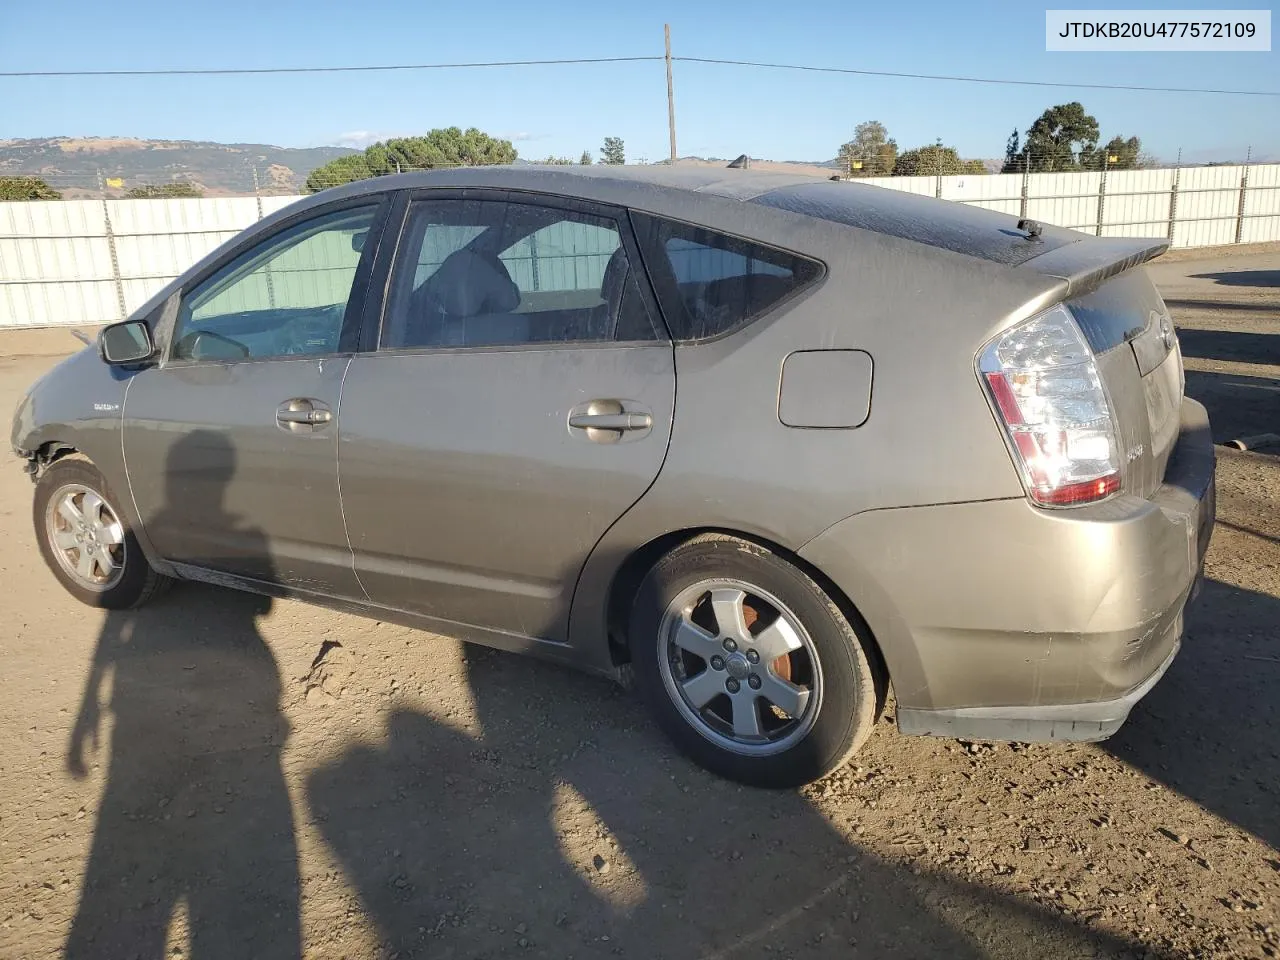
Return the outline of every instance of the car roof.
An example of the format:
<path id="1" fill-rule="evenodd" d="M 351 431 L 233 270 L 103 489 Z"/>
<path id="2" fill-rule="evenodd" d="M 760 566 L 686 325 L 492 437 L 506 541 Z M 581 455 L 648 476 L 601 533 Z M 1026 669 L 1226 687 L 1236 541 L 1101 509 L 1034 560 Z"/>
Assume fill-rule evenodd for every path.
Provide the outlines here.
<path id="1" fill-rule="evenodd" d="M 361 183 L 374 183 L 377 190 L 453 187 L 494 187 L 581 196 L 606 201 L 611 193 L 616 194 L 616 202 L 624 202 L 639 187 L 666 193 L 690 193 L 735 200 L 748 200 L 782 187 L 823 181 L 811 175 L 765 172 L 714 166 L 657 164 L 647 165 L 554 165 L 522 164 L 445 168 L 382 176 Z"/>
<path id="2" fill-rule="evenodd" d="M 811 224 L 853 228 L 1005 266 L 1017 266 L 1061 246 L 1082 243 L 1084 234 L 1045 225 L 1033 243 L 1018 225 L 1018 217 L 974 206 L 856 182 L 835 183 L 819 176 L 704 165 L 545 165 L 521 164 L 447 168 L 375 177 L 318 193 L 299 205 L 302 209 L 328 200 L 407 189 L 454 189 L 483 188 L 546 194 L 614 205 L 696 223 L 712 222 L 715 209 L 751 207 L 753 228 L 763 230 L 762 239 L 772 230 L 766 217 L 802 217 Z"/>

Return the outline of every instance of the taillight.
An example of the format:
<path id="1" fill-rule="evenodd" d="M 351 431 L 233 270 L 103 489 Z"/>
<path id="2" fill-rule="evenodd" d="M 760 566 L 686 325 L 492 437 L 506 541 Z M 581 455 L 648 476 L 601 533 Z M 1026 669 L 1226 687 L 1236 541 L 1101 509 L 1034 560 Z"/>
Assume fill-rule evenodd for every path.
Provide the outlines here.
<path id="1" fill-rule="evenodd" d="M 979 373 L 1007 434 L 1029 496 L 1037 504 L 1063 506 L 1099 501 L 1120 490 L 1120 469 L 1112 415 L 1092 352 L 1067 307 L 1059 305 L 1006 331 L 986 347 L 979 357 Z"/>

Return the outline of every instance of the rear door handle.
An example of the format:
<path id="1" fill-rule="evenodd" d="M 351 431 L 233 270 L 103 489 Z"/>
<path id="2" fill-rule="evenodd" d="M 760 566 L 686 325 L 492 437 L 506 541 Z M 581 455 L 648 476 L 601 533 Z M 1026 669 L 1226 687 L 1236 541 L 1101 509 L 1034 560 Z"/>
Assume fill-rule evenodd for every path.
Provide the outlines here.
<path id="1" fill-rule="evenodd" d="M 328 411 L 314 410 L 282 410 L 277 412 L 277 420 L 284 423 L 317 424 L 326 423 L 331 420 L 331 413 Z"/>
<path id="2" fill-rule="evenodd" d="M 581 413 L 573 415 L 569 418 L 569 425 L 574 428 L 620 431 L 647 430 L 652 427 L 652 417 L 647 413 Z"/>
<path id="3" fill-rule="evenodd" d="M 320 401 L 312 398 L 293 398 L 279 405 L 275 414 L 276 423 L 283 429 L 293 432 L 307 432 L 312 431 L 332 421 L 332 413 L 328 406 Z"/>
<path id="4" fill-rule="evenodd" d="M 642 405 L 634 402 L 615 399 L 596 399 L 575 405 L 569 412 L 568 423 L 571 433 L 596 443 L 609 444 L 641 439 L 649 434 L 652 428 L 652 415 Z"/>

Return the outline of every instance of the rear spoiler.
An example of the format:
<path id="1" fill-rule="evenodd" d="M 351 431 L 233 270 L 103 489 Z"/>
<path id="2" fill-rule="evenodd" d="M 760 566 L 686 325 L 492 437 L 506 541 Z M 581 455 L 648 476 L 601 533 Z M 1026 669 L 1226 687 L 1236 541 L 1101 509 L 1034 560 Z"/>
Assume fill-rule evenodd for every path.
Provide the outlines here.
<path id="1" fill-rule="evenodd" d="M 1149 238 L 1087 238 L 1058 247 L 1025 262 L 1020 269 L 1031 269 L 1043 275 L 1066 281 L 1067 287 L 1064 298 L 1080 296 L 1099 286 L 1108 279 L 1160 256 L 1169 248 L 1168 240 Z"/>

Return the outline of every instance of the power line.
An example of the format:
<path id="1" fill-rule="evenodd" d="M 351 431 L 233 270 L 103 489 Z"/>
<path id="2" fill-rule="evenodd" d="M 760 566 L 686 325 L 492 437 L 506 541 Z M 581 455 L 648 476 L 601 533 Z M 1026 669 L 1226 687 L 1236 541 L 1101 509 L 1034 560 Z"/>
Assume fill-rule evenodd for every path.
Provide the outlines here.
<path id="1" fill-rule="evenodd" d="M 473 68 L 642 62 L 663 60 L 664 56 L 633 56 L 629 57 L 607 57 L 415 64 L 241 68 L 204 68 L 34 71 L 0 71 L 0 78 L 33 77 L 39 78 L 72 77 L 215 75 L 297 74 L 406 71 Z"/>
<path id="2" fill-rule="evenodd" d="M 1280 91 L 1165 87 L 1077 82 L 1058 82 L 911 73 L 835 67 L 696 57 L 672 57 L 676 61 L 812 72 L 973 83 L 1045 87 L 1076 88 L 1173 93 L 1197 93 L 1280 97 Z"/>
<path id="3" fill-rule="evenodd" d="M 525 60 L 326 66 L 226 68 L 179 68 L 94 70 L 0 71 L 0 78 L 200 76 L 397 72 L 456 69 L 656 62 L 666 60 L 662 55 L 541 59 Z M 671 61 L 820 73 L 969 83 L 1056 88 L 1074 88 L 1165 93 L 1190 93 L 1247 96 L 1280 97 L 1280 91 L 1108 84 L 1079 81 L 1043 81 L 1020 79 L 929 74 L 801 64 L 781 63 L 704 57 L 672 56 Z"/>

